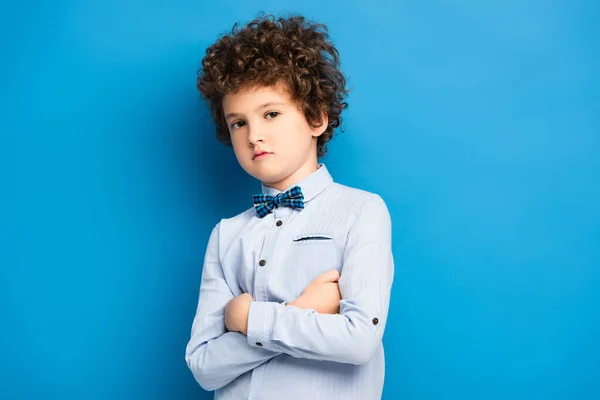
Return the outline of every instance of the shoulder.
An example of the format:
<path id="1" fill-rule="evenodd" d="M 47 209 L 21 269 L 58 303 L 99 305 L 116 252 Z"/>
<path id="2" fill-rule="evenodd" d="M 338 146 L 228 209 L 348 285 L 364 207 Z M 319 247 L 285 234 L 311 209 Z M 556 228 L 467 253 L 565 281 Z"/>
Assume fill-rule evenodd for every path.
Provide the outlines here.
<path id="1" fill-rule="evenodd" d="M 339 221 L 345 221 L 345 230 L 348 231 L 352 229 L 365 229 L 365 226 L 378 226 L 391 224 L 391 217 L 386 203 L 379 194 L 365 190 L 336 183 L 334 183 L 328 186 L 318 207 L 327 214 L 329 218 Z"/>
<path id="2" fill-rule="evenodd" d="M 364 209 L 385 209 L 387 212 L 387 206 L 384 200 L 379 194 L 365 190 L 336 183 L 332 183 L 327 189 L 327 199 L 335 204 L 341 204 L 345 205 L 346 210 L 355 214 Z"/>
<path id="3" fill-rule="evenodd" d="M 251 207 L 246 210 L 236 215 L 231 217 L 223 218 L 217 223 L 213 230 L 216 230 L 220 232 L 229 232 L 239 230 L 255 217 L 255 211 L 254 207 Z"/>
<path id="4" fill-rule="evenodd" d="M 220 219 L 213 227 L 209 239 L 209 247 L 214 247 L 218 249 L 219 254 L 225 254 L 226 250 L 238 234 L 248 223 L 255 215 L 254 206 L 232 217 Z"/>

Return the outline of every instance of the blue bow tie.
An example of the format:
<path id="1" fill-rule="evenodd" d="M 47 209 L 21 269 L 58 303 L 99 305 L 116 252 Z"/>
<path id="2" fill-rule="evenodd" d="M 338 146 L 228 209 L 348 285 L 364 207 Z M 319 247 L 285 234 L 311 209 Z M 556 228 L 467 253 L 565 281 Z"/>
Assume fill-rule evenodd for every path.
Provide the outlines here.
<path id="1" fill-rule="evenodd" d="M 304 198 L 300 186 L 295 186 L 290 189 L 282 193 L 280 193 L 275 196 L 267 194 L 257 194 L 253 195 L 254 206 L 259 217 L 262 218 L 273 211 L 273 209 L 280 205 L 295 208 L 304 209 Z"/>

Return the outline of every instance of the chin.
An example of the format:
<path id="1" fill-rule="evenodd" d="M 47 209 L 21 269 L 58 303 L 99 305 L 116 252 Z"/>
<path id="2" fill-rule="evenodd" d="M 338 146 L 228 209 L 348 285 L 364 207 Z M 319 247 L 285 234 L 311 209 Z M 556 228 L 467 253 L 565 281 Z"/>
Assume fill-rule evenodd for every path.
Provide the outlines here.
<path id="1" fill-rule="evenodd" d="M 281 163 L 281 160 L 271 159 L 273 160 L 263 160 L 267 163 L 257 162 L 252 161 L 246 165 L 245 169 L 247 173 L 263 183 L 268 185 L 280 182 L 286 179 L 296 171 L 299 167 L 290 162 L 285 162 Z M 280 162 L 273 162 L 278 161 Z"/>
<path id="2" fill-rule="evenodd" d="M 255 165 L 251 164 L 243 168 L 249 175 L 262 182 L 266 183 L 277 182 L 280 174 L 276 173 L 275 171 L 271 171 L 272 168 L 265 168 L 265 166 L 261 166 L 259 167 Z"/>
<path id="3" fill-rule="evenodd" d="M 272 174 L 268 174 L 262 173 L 264 174 L 256 174 L 255 178 L 266 184 L 273 184 L 279 182 L 284 179 L 285 179 L 285 177 L 281 177 L 277 175 Z"/>

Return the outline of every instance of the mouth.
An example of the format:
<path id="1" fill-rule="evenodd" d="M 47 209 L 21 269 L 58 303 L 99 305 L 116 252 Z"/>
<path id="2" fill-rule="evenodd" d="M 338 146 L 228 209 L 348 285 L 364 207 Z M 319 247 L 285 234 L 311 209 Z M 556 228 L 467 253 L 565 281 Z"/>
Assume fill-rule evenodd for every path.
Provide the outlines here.
<path id="1" fill-rule="evenodd" d="M 274 153 L 266 152 L 260 152 L 253 156 L 253 160 L 256 160 L 265 158 L 273 154 Z"/>

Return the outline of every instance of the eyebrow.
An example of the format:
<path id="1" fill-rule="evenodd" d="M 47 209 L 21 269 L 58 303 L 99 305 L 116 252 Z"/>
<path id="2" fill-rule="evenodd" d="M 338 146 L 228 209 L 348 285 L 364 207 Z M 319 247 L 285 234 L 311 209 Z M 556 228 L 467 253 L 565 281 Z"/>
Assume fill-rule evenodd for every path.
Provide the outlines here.
<path id="1" fill-rule="evenodd" d="M 270 101 L 272 102 L 267 102 L 256 107 L 254 111 L 256 112 L 264 108 L 275 105 L 284 105 L 286 104 L 282 102 Z M 224 117 L 227 119 L 228 119 L 232 117 L 237 117 L 241 115 L 242 114 L 231 112 L 233 113 L 229 113 Z"/>

